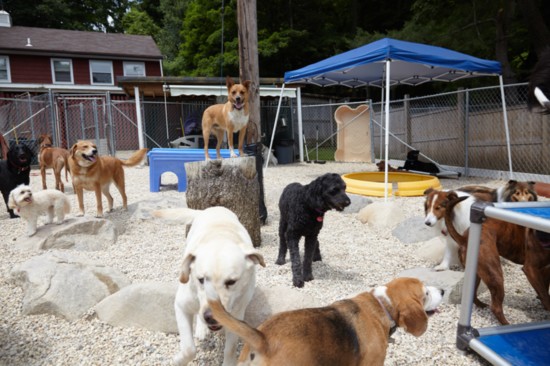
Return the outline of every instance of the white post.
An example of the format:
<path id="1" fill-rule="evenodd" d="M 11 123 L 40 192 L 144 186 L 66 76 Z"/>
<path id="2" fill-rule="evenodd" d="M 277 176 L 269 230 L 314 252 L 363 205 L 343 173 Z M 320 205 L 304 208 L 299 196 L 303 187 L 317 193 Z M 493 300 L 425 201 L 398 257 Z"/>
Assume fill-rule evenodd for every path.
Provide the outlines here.
<path id="1" fill-rule="evenodd" d="M 508 158 L 509 168 L 509 179 L 513 179 L 513 171 L 511 153 L 510 137 L 509 132 L 507 113 L 506 103 L 503 83 L 503 79 L 502 75 L 499 75 L 500 87 L 502 103 L 503 112 L 506 138 Z"/>
<path id="2" fill-rule="evenodd" d="M 297 86 L 296 91 L 297 106 L 298 122 L 298 134 L 300 137 L 299 152 L 299 156 L 300 162 L 304 162 L 304 154 L 302 141 L 303 135 L 302 114 L 301 90 L 301 89 L 302 88 L 298 87 Z"/>
<path id="3" fill-rule="evenodd" d="M 391 61 L 387 59 L 386 64 L 386 88 L 385 111 L 385 169 L 384 180 L 385 184 L 384 193 L 385 203 L 388 199 L 388 171 L 389 139 L 389 129 L 390 119 L 389 115 L 390 97 L 390 65 Z"/>
<path id="4" fill-rule="evenodd" d="M 283 83 L 280 94 L 274 123 L 272 133 L 270 144 L 269 146 L 267 158 L 265 162 L 265 166 L 264 169 L 267 169 L 271 153 L 273 147 L 275 132 L 276 134 L 276 129 L 278 124 L 278 120 L 281 106 L 283 94 L 284 92 L 285 84 Z"/>
<path id="5" fill-rule="evenodd" d="M 137 121 L 136 121 L 138 129 L 138 133 L 139 149 L 140 149 L 144 148 L 143 131 L 142 121 L 141 108 L 140 96 L 139 87 L 135 85 L 134 90 L 136 105 L 136 111 Z"/>

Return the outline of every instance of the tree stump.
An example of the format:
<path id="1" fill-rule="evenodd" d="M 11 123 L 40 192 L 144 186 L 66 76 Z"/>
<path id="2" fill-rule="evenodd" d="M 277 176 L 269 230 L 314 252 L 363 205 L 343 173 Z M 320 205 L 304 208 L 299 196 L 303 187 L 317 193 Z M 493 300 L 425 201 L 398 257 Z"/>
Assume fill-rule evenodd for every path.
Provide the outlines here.
<path id="1" fill-rule="evenodd" d="M 254 247 L 259 247 L 261 243 L 259 204 L 259 184 L 256 169 L 256 162 L 254 157 L 239 157 L 226 159 L 192 162 L 186 164 L 187 184 L 186 199 L 188 207 L 194 209 L 204 209 L 215 206 L 223 206 L 234 212 L 248 232 L 252 240 Z"/>

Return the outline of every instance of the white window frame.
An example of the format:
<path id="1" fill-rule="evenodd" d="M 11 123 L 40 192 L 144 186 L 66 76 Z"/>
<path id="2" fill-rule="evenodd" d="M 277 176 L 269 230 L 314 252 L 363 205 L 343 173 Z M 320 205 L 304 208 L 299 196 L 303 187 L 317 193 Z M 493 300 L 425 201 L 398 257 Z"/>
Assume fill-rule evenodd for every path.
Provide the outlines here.
<path id="1" fill-rule="evenodd" d="M 145 62 L 125 61 L 123 63 L 123 68 L 124 76 L 146 76 L 146 73 Z M 129 75 L 127 72 L 127 67 L 136 67 L 134 66 L 138 66 L 142 68 L 143 70 L 143 74 L 139 75 L 134 75 L 136 74 Z"/>
<path id="2" fill-rule="evenodd" d="M 5 55 L 0 55 L 0 59 L 1 58 L 6 60 L 6 64 L 7 78 L 5 79 L 0 79 L 0 83 L 10 83 L 11 81 L 10 61 L 10 60 L 9 56 Z"/>
<path id="3" fill-rule="evenodd" d="M 52 82 L 55 84 L 74 84 L 74 79 L 73 68 L 72 59 L 60 58 L 53 58 L 52 57 L 51 62 Z M 69 62 L 70 81 L 57 81 L 56 78 L 55 66 L 54 66 L 56 61 L 65 61 Z"/>
<path id="4" fill-rule="evenodd" d="M 114 85 L 114 83 L 113 62 L 108 60 L 90 60 L 89 63 L 90 77 L 90 81 L 92 85 Z M 93 69 L 93 65 L 96 64 L 108 64 L 109 66 L 111 81 L 107 83 L 105 82 L 94 82 L 93 77 L 94 72 Z"/>

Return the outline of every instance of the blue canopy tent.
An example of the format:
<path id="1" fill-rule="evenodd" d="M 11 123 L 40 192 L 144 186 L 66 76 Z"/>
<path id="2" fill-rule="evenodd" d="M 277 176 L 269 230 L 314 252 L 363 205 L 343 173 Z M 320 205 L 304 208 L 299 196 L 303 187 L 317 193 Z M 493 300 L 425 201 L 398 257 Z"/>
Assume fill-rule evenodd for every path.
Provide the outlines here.
<path id="1" fill-rule="evenodd" d="M 428 45 L 385 38 L 360 47 L 326 59 L 300 69 L 286 72 L 284 78 L 285 84 L 311 84 L 319 86 L 341 85 L 349 87 L 377 86 L 385 89 L 385 180 L 386 186 L 385 195 L 387 199 L 388 168 L 389 118 L 390 86 L 399 84 L 418 85 L 432 81 L 441 81 L 450 82 L 466 78 L 485 76 L 499 76 L 508 151 L 510 174 L 512 174 L 511 156 L 506 109 L 500 63 L 496 61 L 485 60 L 447 49 Z M 300 93 L 298 87 L 298 134 L 302 137 L 301 104 Z M 303 161 L 303 147 L 300 143 L 300 160 Z M 278 117 L 277 113 L 274 130 L 275 131 Z"/>

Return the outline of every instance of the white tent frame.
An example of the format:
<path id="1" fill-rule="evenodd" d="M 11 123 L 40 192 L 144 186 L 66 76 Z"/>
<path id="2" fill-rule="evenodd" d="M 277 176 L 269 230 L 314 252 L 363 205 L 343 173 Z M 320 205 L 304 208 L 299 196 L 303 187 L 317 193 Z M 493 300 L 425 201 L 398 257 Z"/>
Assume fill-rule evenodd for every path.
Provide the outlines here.
<path id="1" fill-rule="evenodd" d="M 390 91 L 391 69 L 391 58 L 385 61 L 386 68 L 385 77 L 385 99 L 384 103 L 385 111 L 384 126 L 385 124 L 384 148 L 385 164 L 384 181 L 385 185 L 384 192 L 384 200 L 388 201 L 388 185 L 389 181 L 388 176 L 389 135 L 390 125 Z M 509 170 L 509 179 L 513 179 L 513 171 L 511 153 L 510 137 L 504 87 L 502 74 L 499 74 L 499 80 L 503 114 L 504 124 L 506 140 Z M 298 130 L 299 136 L 302 136 L 303 127 L 302 122 L 301 88 L 296 86 L 296 95 L 298 107 Z M 273 145 L 283 93 L 286 85 L 284 83 L 281 88 L 281 92 L 269 148 L 270 154 Z M 300 162 L 303 162 L 303 147 L 301 142 L 299 152 Z M 264 168 L 266 170 L 269 159 L 269 154 Z"/>

